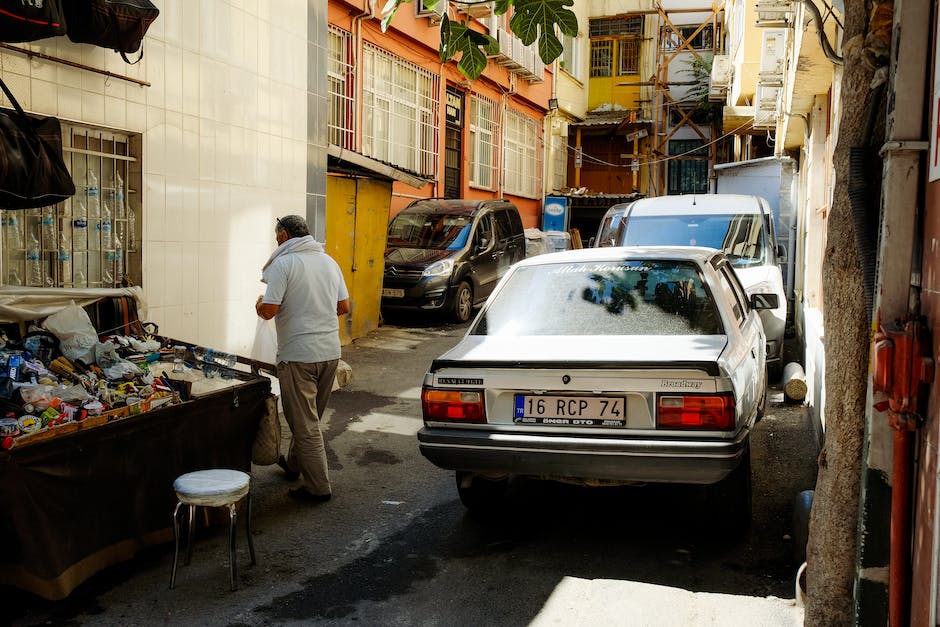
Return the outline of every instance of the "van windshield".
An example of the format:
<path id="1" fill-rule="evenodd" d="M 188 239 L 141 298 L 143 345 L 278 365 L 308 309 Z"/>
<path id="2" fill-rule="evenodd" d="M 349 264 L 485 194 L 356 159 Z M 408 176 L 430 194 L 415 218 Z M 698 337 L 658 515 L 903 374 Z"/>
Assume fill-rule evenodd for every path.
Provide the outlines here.
<path id="1" fill-rule="evenodd" d="M 623 231 L 622 244 L 628 246 L 674 245 L 679 246 L 705 246 L 723 251 L 735 267 L 745 267 L 764 264 L 766 255 L 763 224 L 758 214 L 685 215 L 630 216 Z"/>
<path id="2" fill-rule="evenodd" d="M 443 250 L 459 250 L 465 246 L 471 229 L 473 217 L 464 214 L 422 213 L 403 212 L 394 217 L 388 228 L 388 246 L 402 248 L 413 248 Z"/>

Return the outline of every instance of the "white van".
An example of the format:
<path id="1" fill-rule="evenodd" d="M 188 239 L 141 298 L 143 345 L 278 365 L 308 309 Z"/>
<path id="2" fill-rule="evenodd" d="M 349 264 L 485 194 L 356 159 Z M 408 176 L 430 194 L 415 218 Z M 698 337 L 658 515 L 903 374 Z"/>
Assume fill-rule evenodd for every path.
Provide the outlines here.
<path id="1" fill-rule="evenodd" d="M 723 251 L 732 263 L 747 293 L 773 293 L 778 295 L 778 308 L 759 311 L 766 335 L 768 372 L 771 379 L 777 380 L 782 372 L 783 343 L 787 316 L 787 297 L 784 289 L 780 261 L 785 261 L 786 251 L 777 245 L 772 208 L 763 197 L 732 194 L 709 194 L 705 195 L 685 195 L 648 198 L 612 207 L 607 213 L 613 216 L 623 211 L 616 229 L 617 243 L 624 246 L 656 245 L 706 246 Z"/>

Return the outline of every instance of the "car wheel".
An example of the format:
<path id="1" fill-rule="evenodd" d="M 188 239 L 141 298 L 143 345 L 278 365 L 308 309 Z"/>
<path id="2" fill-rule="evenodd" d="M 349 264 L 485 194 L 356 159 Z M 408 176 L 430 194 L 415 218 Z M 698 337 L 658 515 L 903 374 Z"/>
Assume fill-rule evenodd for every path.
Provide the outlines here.
<path id="1" fill-rule="evenodd" d="M 473 309 L 473 299 L 472 290 L 468 282 L 464 281 L 459 284 L 456 294 L 453 309 L 454 316 L 457 322 L 465 322 L 469 320 Z"/>
<path id="2" fill-rule="evenodd" d="M 740 464 L 724 479 L 707 487 L 706 504 L 713 512 L 717 512 L 716 520 L 717 530 L 724 532 L 732 539 L 746 530 L 750 524 L 752 515 L 752 492 L 750 442 L 747 442 Z"/>
<path id="3" fill-rule="evenodd" d="M 456 479 L 457 490 L 461 501 L 467 509 L 474 513 L 486 514 L 495 511 L 502 502 L 508 485 L 508 478 L 494 480 L 466 472 L 456 472 Z"/>

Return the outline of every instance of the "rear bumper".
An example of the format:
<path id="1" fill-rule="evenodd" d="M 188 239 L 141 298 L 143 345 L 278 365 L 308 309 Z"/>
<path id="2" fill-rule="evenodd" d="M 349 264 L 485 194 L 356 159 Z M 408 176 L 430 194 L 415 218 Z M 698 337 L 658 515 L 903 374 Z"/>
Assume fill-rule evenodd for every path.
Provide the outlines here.
<path id="1" fill-rule="evenodd" d="M 424 427 L 417 433 L 420 452 L 432 463 L 441 468 L 482 473 L 615 481 L 708 484 L 720 481 L 738 466 L 746 447 L 749 430 L 742 430 L 735 440 L 708 440 L 622 439 L 599 437 L 573 437 L 569 435 L 529 434 Z"/>

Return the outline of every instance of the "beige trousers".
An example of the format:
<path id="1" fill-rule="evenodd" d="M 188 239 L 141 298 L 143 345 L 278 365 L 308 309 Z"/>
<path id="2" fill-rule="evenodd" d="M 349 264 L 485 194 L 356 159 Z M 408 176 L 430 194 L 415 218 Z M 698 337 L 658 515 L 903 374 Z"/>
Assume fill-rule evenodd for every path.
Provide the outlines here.
<path id="1" fill-rule="evenodd" d="M 325 447 L 320 424 L 320 417 L 326 409 L 331 393 L 338 360 L 306 363 L 298 362 L 281 362 L 277 364 L 277 374 L 279 381 L 283 411 L 292 435 L 287 461 L 290 468 L 299 471 L 308 490 L 317 495 L 331 494 L 331 488 Z"/>

